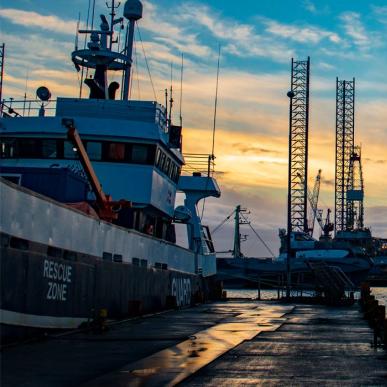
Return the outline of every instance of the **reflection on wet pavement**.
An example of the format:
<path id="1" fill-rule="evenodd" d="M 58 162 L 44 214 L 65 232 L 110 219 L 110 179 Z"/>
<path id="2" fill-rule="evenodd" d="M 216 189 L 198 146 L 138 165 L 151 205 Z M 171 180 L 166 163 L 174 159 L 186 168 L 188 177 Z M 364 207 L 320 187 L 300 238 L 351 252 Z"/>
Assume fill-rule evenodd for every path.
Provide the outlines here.
<path id="1" fill-rule="evenodd" d="M 218 324 L 214 326 L 191 335 L 189 339 L 142 359 L 129 364 L 120 370 L 97 379 L 87 384 L 87 386 L 100 386 L 113 385 L 117 386 L 138 385 L 174 385 L 180 382 L 217 358 L 246 340 L 250 340 L 261 332 L 272 332 L 279 328 L 286 319 L 285 315 L 293 310 L 293 306 L 271 305 L 259 305 L 249 302 L 229 302 L 210 311 L 217 313 L 225 312 L 228 316 Z M 229 317 L 231 312 L 233 316 Z"/>

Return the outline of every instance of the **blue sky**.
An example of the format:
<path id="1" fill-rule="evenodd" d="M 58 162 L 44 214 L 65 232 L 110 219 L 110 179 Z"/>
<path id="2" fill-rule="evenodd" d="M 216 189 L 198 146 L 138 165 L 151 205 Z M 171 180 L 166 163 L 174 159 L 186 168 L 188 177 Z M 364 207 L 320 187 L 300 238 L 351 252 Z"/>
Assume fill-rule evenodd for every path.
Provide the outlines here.
<path id="1" fill-rule="evenodd" d="M 298 1 L 270 0 L 234 2 L 217 0 L 201 1 L 147 0 L 144 4 L 144 17 L 139 23 L 159 103 L 163 100 L 163 89 L 169 85 L 170 63 L 174 65 L 175 89 L 178 89 L 180 54 L 185 53 L 185 75 L 183 104 L 185 149 L 198 152 L 210 152 L 211 133 L 218 43 L 222 48 L 216 152 L 223 197 L 220 201 L 209 202 L 206 221 L 215 226 L 238 203 L 250 207 L 252 221 L 274 248 L 278 247 L 277 228 L 285 225 L 287 149 L 287 91 L 290 80 L 290 59 L 311 57 L 311 94 L 310 173 L 311 181 L 319 168 L 323 169 L 324 182 L 322 188 L 321 207 L 333 207 L 335 78 L 356 79 L 356 142 L 362 144 L 366 186 L 366 221 L 378 235 L 387 237 L 387 71 L 387 2 L 378 0 L 364 1 L 302 0 Z M 21 97 L 24 93 L 27 74 L 27 94 L 32 97 L 37 86 L 45 83 L 54 95 L 77 95 L 78 77 L 68 57 L 74 44 L 75 26 L 79 11 L 83 22 L 86 17 L 88 0 L 51 1 L 31 0 L 15 0 L 0 9 L 1 34 L 7 48 L 4 96 Z M 132 94 L 134 98 L 154 99 L 139 43 L 138 45 Z M 251 254 L 264 254 L 260 246 L 248 242 L 245 248 Z M 96 16 L 105 11 L 105 1 L 97 0 Z M 226 233 L 218 237 L 221 247 L 228 238 Z"/>

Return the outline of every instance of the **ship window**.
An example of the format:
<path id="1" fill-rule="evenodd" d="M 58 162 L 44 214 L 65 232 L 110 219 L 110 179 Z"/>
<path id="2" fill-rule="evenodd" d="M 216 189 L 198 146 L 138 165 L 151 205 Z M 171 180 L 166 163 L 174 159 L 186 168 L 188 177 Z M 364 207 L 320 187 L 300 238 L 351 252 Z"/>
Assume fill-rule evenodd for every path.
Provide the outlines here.
<path id="1" fill-rule="evenodd" d="M 113 257 L 112 253 L 104 252 L 103 251 L 102 259 L 106 261 L 112 261 L 112 257 Z"/>
<path id="2" fill-rule="evenodd" d="M 164 173 L 168 175 L 169 173 L 169 169 L 171 160 L 167 157 L 166 158 L 163 169 Z"/>
<path id="3" fill-rule="evenodd" d="M 14 139 L 8 138 L 4 138 L 2 139 L 1 140 L 1 158 L 11 158 L 15 157 L 16 145 L 16 140 Z"/>
<path id="4" fill-rule="evenodd" d="M 57 141 L 52 139 L 43 139 L 45 140 L 41 140 L 41 155 L 38 157 L 49 158 L 57 158 Z"/>
<path id="5" fill-rule="evenodd" d="M 122 263 L 123 259 L 121 254 L 114 254 L 113 257 L 113 261 L 115 262 Z"/>
<path id="6" fill-rule="evenodd" d="M 125 160 L 125 144 L 123 143 L 109 143 L 107 146 L 107 158 L 110 160 L 121 161 Z"/>
<path id="7" fill-rule="evenodd" d="M 143 164 L 147 162 L 148 158 L 148 147 L 145 145 L 133 145 L 132 148 L 132 162 L 135 163 Z"/>
<path id="8" fill-rule="evenodd" d="M 163 168 L 165 161 L 166 157 L 165 153 L 161 152 L 161 156 L 159 162 L 158 167 L 162 172 Z"/>
<path id="9" fill-rule="evenodd" d="M 161 154 L 161 150 L 158 148 L 157 147 L 155 161 L 155 165 L 158 166 L 160 162 Z"/>
<path id="10" fill-rule="evenodd" d="M 19 139 L 18 144 L 18 152 L 17 152 L 19 157 L 36 158 L 40 157 L 40 149 L 39 145 L 38 140 L 34 139 Z"/>
<path id="11" fill-rule="evenodd" d="M 68 141 L 64 141 L 64 151 L 63 151 L 65 160 L 66 159 L 77 159 L 78 157 L 76 151 L 76 149 L 72 143 Z"/>
<path id="12" fill-rule="evenodd" d="M 173 164 L 172 172 L 171 177 L 171 179 L 175 182 L 177 182 L 178 177 L 177 170 L 178 172 L 178 168 L 176 164 Z"/>
<path id="13" fill-rule="evenodd" d="M 100 142 L 88 141 L 86 146 L 87 152 L 88 155 L 91 160 L 101 160 L 102 156 L 102 145 Z"/>

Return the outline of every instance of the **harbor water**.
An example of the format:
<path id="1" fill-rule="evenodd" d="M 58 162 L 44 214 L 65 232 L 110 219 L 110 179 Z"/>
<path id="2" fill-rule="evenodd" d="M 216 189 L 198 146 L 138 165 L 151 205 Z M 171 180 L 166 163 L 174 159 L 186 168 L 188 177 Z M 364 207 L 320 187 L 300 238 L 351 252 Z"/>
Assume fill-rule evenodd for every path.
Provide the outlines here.
<path id="1" fill-rule="evenodd" d="M 256 289 L 226 289 L 228 298 L 243 298 L 252 299 L 257 298 L 258 292 Z M 387 287 L 372 287 L 371 289 L 372 293 L 381 305 L 387 306 Z M 264 289 L 260 291 L 260 295 L 262 300 L 277 299 L 277 290 L 273 289 Z M 313 292 L 304 291 L 303 295 L 307 296 Z M 359 296 L 359 292 L 355 295 L 357 299 Z"/>

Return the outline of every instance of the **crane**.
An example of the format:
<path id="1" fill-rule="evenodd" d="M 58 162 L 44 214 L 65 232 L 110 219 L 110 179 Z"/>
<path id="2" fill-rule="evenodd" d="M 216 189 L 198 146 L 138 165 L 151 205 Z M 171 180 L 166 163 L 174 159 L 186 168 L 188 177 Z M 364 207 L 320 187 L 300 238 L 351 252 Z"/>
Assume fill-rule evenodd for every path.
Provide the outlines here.
<path id="1" fill-rule="evenodd" d="M 113 201 L 110 195 L 104 193 L 101 185 L 88 156 L 78 132 L 75 127 L 73 119 L 63 118 L 62 123 L 67 129 L 67 138 L 71 141 L 79 156 L 80 161 L 95 195 L 96 199 L 97 211 L 99 217 L 104 220 L 110 222 L 118 218 L 118 213 L 121 208 L 126 207 L 131 207 L 131 202 L 125 200 Z"/>
<path id="2" fill-rule="evenodd" d="M 307 197 L 310 207 L 308 218 L 308 233 L 313 237 L 314 226 L 316 220 L 323 231 L 323 227 L 324 228 L 322 216 L 322 210 L 318 209 L 318 201 L 320 189 L 321 181 L 321 174 L 323 170 L 319 169 L 314 184 L 313 191 L 310 191 L 306 185 L 306 182 L 302 178 L 300 174 L 298 175 L 301 181 L 305 186 L 307 193 Z"/>
<path id="3" fill-rule="evenodd" d="M 307 188 L 308 200 L 310 205 L 310 209 L 308 219 L 309 219 L 309 223 L 308 227 L 310 235 L 313 236 L 314 226 L 316 219 L 322 228 L 322 211 L 318 209 L 318 201 L 320 189 L 321 181 L 321 174 L 323 170 L 319 169 L 317 174 L 312 192 Z"/>

